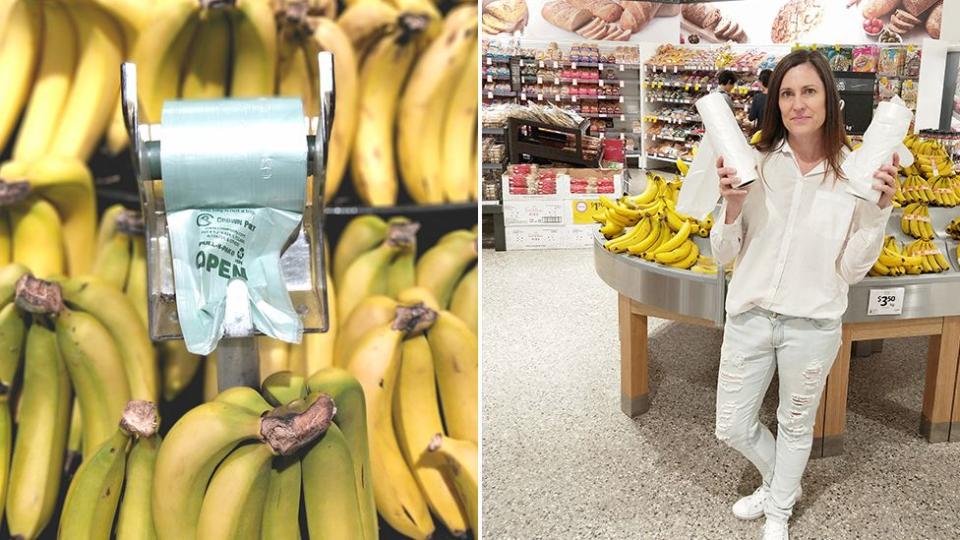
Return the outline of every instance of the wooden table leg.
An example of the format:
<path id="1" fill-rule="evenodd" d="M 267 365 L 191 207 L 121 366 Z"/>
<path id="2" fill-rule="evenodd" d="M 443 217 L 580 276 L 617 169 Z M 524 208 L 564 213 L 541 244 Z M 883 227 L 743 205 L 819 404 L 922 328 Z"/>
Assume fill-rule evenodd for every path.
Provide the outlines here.
<path id="1" fill-rule="evenodd" d="M 825 388 L 820 400 L 816 414 L 816 419 L 814 427 L 814 435 L 810 458 L 814 459 L 823 457 L 823 435 L 824 419 L 826 404 L 826 389 L 830 382 L 830 378 L 828 377 Z"/>
<path id="2" fill-rule="evenodd" d="M 644 413 L 649 409 L 648 348 L 647 317 L 639 314 L 633 313 L 630 306 L 631 301 L 627 296 L 619 295 L 619 322 L 621 357 L 621 410 L 629 416 L 634 417 Z"/>
<path id="3" fill-rule="evenodd" d="M 821 426 L 814 426 L 814 450 L 820 445 L 822 458 L 841 454 L 843 450 L 843 435 L 844 431 L 849 377 L 849 368 L 852 348 L 851 331 L 844 325 L 841 345 L 836 359 L 828 376 L 818 412 L 817 422 L 823 421 Z"/>
<path id="4" fill-rule="evenodd" d="M 954 399 L 956 395 L 956 384 L 958 369 L 958 355 L 960 355 L 960 317 L 944 317 L 942 334 L 930 336 L 924 393 L 923 398 L 920 432 L 931 443 L 950 441 L 951 427 L 951 413 L 954 408 Z"/>

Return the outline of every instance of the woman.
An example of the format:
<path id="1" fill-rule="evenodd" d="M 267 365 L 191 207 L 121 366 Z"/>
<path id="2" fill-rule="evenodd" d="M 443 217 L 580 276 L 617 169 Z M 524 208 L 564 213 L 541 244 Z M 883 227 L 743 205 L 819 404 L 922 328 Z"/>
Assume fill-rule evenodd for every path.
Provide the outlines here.
<path id="1" fill-rule="evenodd" d="M 799 50 L 781 59 L 771 78 L 756 160 L 759 179 L 737 190 L 737 171 L 716 160 L 723 202 L 720 214 L 724 220 L 713 228 L 710 240 L 717 263 L 737 262 L 726 300 L 727 315 L 718 378 L 716 436 L 744 455 L 759 469 L 764 483 L 751 495 L 736 502 L 732 512 L 742 520 L 766 516 L 763 539 L 788 539 L 787 522 L 801 493 L 800 480 L 808 460 L 819 399 L 841 342 L 841 318 L 846 309 L 848 287 L 865 277 L 880 251 L 895 189 L 897 158 L 874 173 L 874 188 L 882 193 L 878 203 L 857 199 L 846 192 L 840 167 L 849 150 L 835 84 L 826 60 L 818 52 Z M 758 412 L 775 369 L 779 372 L 778 438 L 759 422 Z"/>

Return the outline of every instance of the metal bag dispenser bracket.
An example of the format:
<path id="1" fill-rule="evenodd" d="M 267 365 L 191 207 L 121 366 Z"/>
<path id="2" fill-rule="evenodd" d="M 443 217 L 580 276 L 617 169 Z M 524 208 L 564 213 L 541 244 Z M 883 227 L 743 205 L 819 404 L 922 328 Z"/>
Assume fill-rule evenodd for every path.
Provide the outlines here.
<path id="1" fill-rule="evenodd" d="M 312 190 L 306 197 L 302 225 L 294 240 L 281 255 L 280 264 L 284 282 L 293 305 L 302 320 L 305 333 L 327 332 L 329 324 L 323 229 L 324 221 L 324 190 L 328 147 L 334 111 L 335 87 L 332 52 L 320 52 L 317 59 L 319 66 L 319 117 L 307 118 L 307 173 L 313 177 Z M 121 65 L 121 89 L 124 118 L 131 142 L 131 155 L 137 180 L 145 226 L 148 268 L 149 332 L 152 340 L 183 339 L 177 309 L 169 234 L 161 179 L 162 125 L 139 123 L 136 64 L 126 62 Z M 221 390 L 234 386 L 259 386 L 259 362 L 254 329 L 246 296 L 246 285 L 235 279 L 228 286 L 224 333 L 218 347 L 218 384 Z"/>

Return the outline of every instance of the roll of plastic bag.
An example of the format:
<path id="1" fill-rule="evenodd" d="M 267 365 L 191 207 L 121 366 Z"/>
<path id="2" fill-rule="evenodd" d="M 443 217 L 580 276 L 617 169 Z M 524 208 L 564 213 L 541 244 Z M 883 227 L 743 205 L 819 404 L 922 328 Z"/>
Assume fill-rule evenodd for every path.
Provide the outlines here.
<path id="1" fill-rule="evenodd" d="M 716 157 L 709 134 L 705 134 L 701 141 L 693 161 L 683 181 L 683 186 L 680 192 L 676 208 L 677 212 L 700 220 L 704 219 L 716 207 L 720 194 L 719 178 L 716 171 Z"/>
<path id="2" fill-rule="evenodd" d="M 695 105 L 701 117 L 705 130 L 705 135 L 709 135 L 715 154 L 724 157 L 724 166 L 735 168 L 740 182 L 733 187 L 745 186 L 758 178 L 753 150 L 742 132 L 724 95 L 717 93 L 712 93 L 696 101 Z"/>
<path id="3" fill-rule="evenodd" d="M 912 119 L 913 115 L 899 96 L 895 96 L 890 100 L 879 104 L 865 133 L 860 147 L 849 155 L 842 165 L 842 170 L 848 181 L 846 187 L 847 192 L 858 197 L 875 203 L 879 200 L 881 193 L 873 188 L 875 182 L 874 173 L 882 166 L 891 162 L 894 152 L 904 158 L 909 153 L 902 144 Z M 908 162 L 903 166 L 909 166 Z"/>

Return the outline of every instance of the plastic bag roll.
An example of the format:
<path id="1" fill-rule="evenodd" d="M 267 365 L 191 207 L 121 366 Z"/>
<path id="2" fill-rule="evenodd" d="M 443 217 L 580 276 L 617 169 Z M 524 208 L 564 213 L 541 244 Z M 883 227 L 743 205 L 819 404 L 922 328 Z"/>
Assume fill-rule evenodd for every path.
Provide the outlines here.
<path id="1" fill-rule="evenodd" d="M 720 189 L 716 166 L 716 156 L 713 149 L 711 135 L 705 134 L 701 141 L 696 155 L 683 181 L 683 187 L 680 191 L 676 209 L 679 213 L 693 217 L 699 220 L 705 219 L 707 215 L 714 210 L 720 197 Z"/>
<path id="2" fill-rule="evenodd" d="M 842 170 L 848 181 L 846 189 L 850 193 L 860 198 L 876 203 L 882 194 L 872 187 L 876 180 L 873 175 L 881 166 L 890 163 L 894 152 L 903 155 L 902 142 L 909 128 L 913 115 L 898 95 L 889 101 L 880 102 L 864 135 L 862 145 L 849 155 L 842 165 Z"/>
<path id="3" fill-rule="evenodd" d="M 729 105 L 723 95 L 719 93 L 712 93 L 696 101 L 695 105 L 700 115 L 705 128 L 705 134 L 709 134 L 715 153 L 724 158 L 724 166 L 734 168 L 740 181 L 735 187 L 747 185 L 758 178 L 753 151 L 749 145 L 738 124 Z"/>

